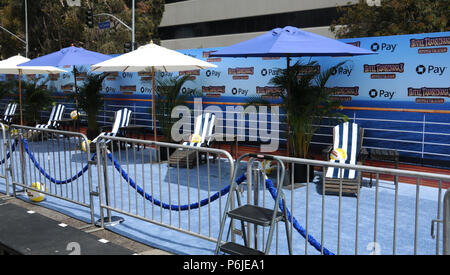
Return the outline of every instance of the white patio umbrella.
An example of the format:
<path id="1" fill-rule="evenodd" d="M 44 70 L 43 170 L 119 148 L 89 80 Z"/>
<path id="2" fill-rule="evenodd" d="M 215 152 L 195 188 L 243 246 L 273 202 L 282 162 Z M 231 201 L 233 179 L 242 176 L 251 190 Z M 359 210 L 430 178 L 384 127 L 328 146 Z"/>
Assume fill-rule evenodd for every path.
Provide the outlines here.
<path id="1" fill-rule="evenodd" d="M 157 45 L 152 42 L 151 43 L 140 47 L 133 51 L 91 66 L 92 71 L 105 72 L 113 72 L 117 71 L 126 72 L 141 72 L 151 68 L 152 74 L 152 112 L 153 120 L 154 138 L 156 142 L 155 99 L 155 79 L 154 75 L 155 71 L 172 72 L 188 70 L 192 70 L 210 68 L 214 68 L 218 66 L 199 59 L 194 58 L 173 50 L 168 49 Z"/>
<path id="2" fill-rule="evenodd" d="M 31 59 L 18 55 L 17 56 L 13 56 L 7 59 L 0 61 L 0 74 L 12 74 L 19 75 L 19 98 L 20 120 L 20 124 L 23 125 L 22 110 L 22 101 L 21 80 L 21 76 L 31 74 L 44 74 L 59 73 L 63 73 L 67 71 L 60 69 L 56 67 L 48 66 L 19 66 L 17 65 L 28 61 Z"/>

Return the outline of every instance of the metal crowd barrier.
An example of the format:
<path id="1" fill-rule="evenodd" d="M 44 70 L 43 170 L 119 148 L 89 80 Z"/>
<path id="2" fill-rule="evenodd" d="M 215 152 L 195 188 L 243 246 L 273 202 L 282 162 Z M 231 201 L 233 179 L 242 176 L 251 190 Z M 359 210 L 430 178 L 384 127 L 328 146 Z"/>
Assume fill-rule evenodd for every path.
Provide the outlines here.
<path id="1" fill-rule="evenodd" d="M 226 198 L 235 168 L 238 176 L 246 172 L 249 180 L 240 186 L 240 193 L 250 202 L 269 208 L 273 202 L 271 190 L 267 180 L 276 187 L 280 183 L 277 166 L 269 176 L 265 165 L 235 167 L 234 160 L 228 152 L 218 149 L 193 147 L 176 144 L 106 136 L 99 137 L 96 146 L 96 153 L 91 154 L 89 146 L 83 152 L 81 144 L 88 141 L 85 135 L 79 133 L 12 125 L 8 129 L 1 123 L 3 144 L 0 148 L 0 155 L 4 160 L 0 172 L 0 177 L 5 178 L 7 195 L 32 190 L 88 208 L 91 216 L 91 224 L 95 224 L 94 217 L 94 207 L 100 207 L 100 229 L 113 217 L 113 213 L 148 222 L 210 241 L 215 242 L 223 215 Z M 299 164 L 314 168 L 314 179 L 302 184 L 291 184 L 283 187 L 290 220 L 290 235 L 289 246 L 294 249 L 294 254 L 421 254 L 425 246 L 435 254 L 450 254 L 450 192 L 443 193 L 443 186 L 450 181 L 449 175 L 358 165 L 277 156 L 289 168 Z M 357 178 L 356 196 L 343 195 L 343 181 L 339 183 L 339 193 L 332 195 L 326 194 L 324 171 L 330 167 L 355 170 L 363 175 Z M 265 230 L 254 226 L 246 230 L 250 245 L 264 250 Z M 285 254 L 286 239 L 282 228 L 277 227 L 274 234 L 273 254 Z M 93 187 L 92 163 L 97 165 L 98 190 Z M 44 183 L 47 189 L 41 190 L 31 187 L 33 182 Z M 242 232 L 232 225 L 232 242 Z M 294 182 L 293 169 L 289 169 L 287 182 Z M 425 187 L 424 181 L 432 181 L 438 188 Z M 172 158 L 173 152 L 181 152 L 185 157 Z M 416 184 L 401 184 L 408 179 Z M 93 203 L 98 195 L 98 206 Z M 375 181 L 368 181 L 369 174 Z M 431 222 L 431 238 L 429 228 Z"/>
<path id="2" fill-rule="evenodd" d="M 109 222 L 120 222 L 122 218 L 112 214 L 124 215 L 214 242 L 216 238 L 215 228 L 219 228 L 224 205 L 226 201 L 225 195 L 233 174 L 234 162 L 230 154 L 223 150 L 201 147 L 194 147 L 175 144 L 117 137 L 102 136 L 97 140 L 96 147 L 99 156 L 97 160 L 100 210 L 100 218 L 99 223 L 102 229 Z M 180 154 L 180 157 L 170 158 L 174 154 Z"/>
<path id="3" fill-rule="evenodd" d="M 10 160 L 14 168 L 12 171 L 12 191 L 15 198 L 19 192 L 34 191 L 48 196 L 55 197 L 88 208 L 90 213 L 91 224 L 95 224 L 94 217 L 94 197 L 96 194 L 93 189 L 91 170 L 91 165 L 95 155 L 91 153 L 88 145 L 85 152 L 81 146 L 83 142 L 88 142 L 87 136 L 80 133 L 15 125 L 9 126 L 10 136 L 8 142 L 8 146 L 10 154 Z M 38 188 L 35 184 L 34 188 L 32 183 L 38 183 L 45 186 Z"/>
<path id="4" fill-rule="evenodd" d="M 415 254 L 423 253 L 422 248 L 426 242 L 435 241 L 434 254 L 443 254 L 448 253 L 449 239 L 448 223 L 444 223 L 444 234 L 439 230 L 442 222 L 442 201 L 446 206 L 443 219 L 448 221 L 450 208 L 448 190 L 444 201 L 442 189 L 443 182 L 450 183 L 450 175 L 356 165 L 343 164 L 331 162 L 277 156 L 288 167 L 299 164 L 307 165 L 306 171 L 310 171 L 310 166 L 315 168 L 314 174 L 316 178 L 303 184 L 289 184 L 294 181 L 294 169 L 286 173 L 286 178 L 290 178 L 283 188 L 287 201 L 287 207 L 290 212 L 291 238 L 290 243 L 291 247 L 297 248 L 296 254 L 326 254 L 330 251 L 334 254 Z M 362 173 L 363 177 L 358 177 L 357 183 L 357 191 L 354 196 L 343 193 L 343 181 L 339 182 L 339 192 L 327 192 L 325 182 L 324 171 L 331 166 L 344 169 L 352 169 Z M 266 188 L 260 187 L 263 191 L 259 193 L 247 193 L 248 200 L 266 207 L 273 205 L 273 201 L 266 199 Z M 264 233 L 259 232 L 257 228 L 249 229 L 247 239 L 252 240 L 251 247 L 263 247 L 264 241 Z M 257 180 L 253 184 L 260 183 L 267 176 L 266 169 L 260 166 L 254 168 L 253 177 Z M 275 237 L 276 254 L 286 254 L 277 247 L 286 242 L 283 231 L 277 231 Z M 439 187 L 430 195 L 422 184 L 422 180 L 432 180 Z M 416 184 L 404 184 L 400 191 L 398 182 L 412 178 Z M 277 185 L 278 172 L 275 166 L 273 174 L 269 178 Z M 413 198 L 406 204 L 403 196 L 406 191 Z M 362 188 L 371 188 L 373 192 L 362 195 Z M 432 230 L 431 235 L 424 233 L 424 228 L 429 228 L 430 222 Z M 362 224 L 370 222 L 370 228 L 362 229 Z M 373 185 L 369 184 L 369 175 L 375 178 Z M 295 231 L 301 232 L 304 238 L 292 238 L 299 234 Z M 360 212 L 367 208 L 370 203 L 370 212 Z M 349 242 L 352 243 L 353 249 L 348 250 Z M 436 204 L 429 203 L 430 199 L 436 200 Z M 410 251 L 403 250 L 405 246 L 409 247 Z M 407 219 L 409 228 L 405 228 Z M 343 251 L 343 242 L 347 248 Z M 315 244 L 316 250 L 310 246 Z M 436 222 L 438 228 L 433 228 Z M 428 240 L 423 236 L 427 235 Z M 429 196 L 438 196 L 433 198 Z"/>
<path id="5" fill-rule="evenodd" d="M 11 150 L 8 145 L 9 136 L 7 130 L 8 126 L 2 123 L 0 123 L 1 131 L 2 146 L 0 146 L 0 178 L 3 178 L 5 181 L 5 185 L 6 191 L 5 189 L 6 196 L 10 196 L 10 178 L 8 174 L 9 171 L 11 171 L 11 163 L 8 154 Z"/>
<path id="6" fill-rule="evenodd" d="M 450 255 L 450 189 L 448 189 L 445 194 L 444 197 L 444 214 L 443 212 L 444 217 L 443 221 L 444 225 L 443 228 L 443 245 L 444 243 L 443 254 L 446 255 Z"/>

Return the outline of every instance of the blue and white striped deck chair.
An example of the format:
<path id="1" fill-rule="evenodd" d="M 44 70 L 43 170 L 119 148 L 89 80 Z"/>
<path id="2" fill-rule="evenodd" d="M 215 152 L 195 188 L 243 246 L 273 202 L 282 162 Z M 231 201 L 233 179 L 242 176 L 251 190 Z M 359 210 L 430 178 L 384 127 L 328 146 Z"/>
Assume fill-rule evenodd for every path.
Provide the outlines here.
<path id="1" fill-rule="evenodd" d="M 38 124 L 35 126 L 36 128 L 55 129 L 59 128 L 59 122 L 57 121 L 61 120 L 64 112 L 65 107 L 63 104 L 59 104 L 55 106 L 53 106 L 53 107 L 48 120 L 47 124 Z"/>
<path id="2" fill-rule="evenodd" d="M 214 128 L 215 120 L 216 115 L 209 113 L 205 113 L 205 114 L 197 116 L 196 119 L 194 127 L 194 132 L 191 136 L 192 138 L 195 134 L 200 136 L 200 142 L 193 142 L 192 139 L 183 143 L 183 145 L 191 146 L 196 147 L 209 146 L 209 144 L 212 138 L 212 133 Z"/>
<path id="3" fill-rule="evenodd" d="M 92 142 L 95 143 L 101 135 L 102 136 L 115 136 L 119 133 L 120 128 L 128 126 L 130 121 L 132 111 L 131 110 L 127 108 L 122 108 L 124 109 L 121 109 L 115 113 L 115 119 L 114 123 L 110 132 L 103 132 L 98 135 Z"/>
<path id="4" fill-rule="evenodd" d="M 347 158 L 344 160 L 330 160 L 330 162 L 345 163 L 354 165 L 359 164 L 360 154 L 362 146 L 362 141 L 364 130 L 358 124 L 350 122 L 346 122 L 338 125 L 333 128 L 333 149 L 341 148 L 346 152 Z M 354 194 L 357 193 L 358 180 L 361 176 L 361 173 L 353 169 L 343 169 L 334 167 L 330 167 L 326 169 L 325 178 L 325 191 L 330 191 L 334 193 L 340 190 L 344 193 L 350 193 Z M 338 187 L 342 182 L 342 188 Z"/>
<path id="5" fill-rule="evenodd" d="M 18 103 L 9 103 L 6 108 L 4 114 L 3 119 L 2 117 L 2 122 L 9 124 L 11 123 L 14 115 L 17 108 Z"/>

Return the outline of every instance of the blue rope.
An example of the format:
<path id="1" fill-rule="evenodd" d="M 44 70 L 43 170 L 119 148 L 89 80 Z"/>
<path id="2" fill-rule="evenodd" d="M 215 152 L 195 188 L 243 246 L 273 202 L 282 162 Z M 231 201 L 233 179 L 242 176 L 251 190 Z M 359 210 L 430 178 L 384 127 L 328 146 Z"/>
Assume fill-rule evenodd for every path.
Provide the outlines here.
<path id="1" fill-rule="evenodd" d="M 33 162 L 36 168 L 40 171 L 42 175 L 44 175 L 47 179 L 56 184 L 66 184 L 71 182 L 77 179 L 83 175 L 88 169 L 89 168 L 89 164 L 88 164 L 82 168 L 82 170 L 75 175 L 68 179 L 64 180 L 57 180 L 53 178 L 41 168 L 38 162 L 35 158 L 33 154 L 29 151 L 28 146 L 28 145 L 25 139 L 21 139 L 24 145 L 25 150 L 28 154 Z M 91 159 L 92 161 L 95 157 L 96 153 L 93 153 Z"/>
<path id="2" fill-rule="evenodd" d="M 230 185 L 223 188 L 220 192 L 216 192 L 214 195 L 209 198 L 204 199 L 199 202 L 188 205 L 169 205 L 154 198 L 143 190 L 140 186 L 136 185 L 133 179 L 129 177 L 127 173 L 121 167 L 118 162 L 114 158 L 110 152 L 107 157 L 113 162 L 116 169 L 120 172 L 122 176 L 127 182 L 129 181 L 130 186 L 137 190 L 139 194 L 156 205 L 161 207 L 165 209 L 177 211 L 182 211 L 190 209 L 196 209 L 205 205 L 218 199 L 220 195 L 226 195 L 230 190 Z M 277 192 L 270 179 L 266 179 L 266 187 L 269 191 L 275 201 L 277 196 Z M 306 239 L 306 230 L 299 224 L 297 220 L 293 216 L 293 225 L 296 230 Z M 313 247 L 319 251 L 322 250 L 321 244 L 310 235 L 308 233 L 308 241 Z M 239 185 L 246 180 L 245 173 L 235 180 L 238 185 Z M 335 255 L 330 251 L 323 246 L 323 253 L 326 255 Z M 291 214 L 289 210 L 290 209 L 286 209 L 289 221 L 291 221 Z M 282 212 L 284 209 L 281 200 L 279 206 Z"/>
<path id="3" fill-rule="evenodd" d="M 10 158 L 10 153 L 15 151 L 16 148 L 14 147 L 17 145 L 18 141 L 16 139 L 15 141 L 12 145 L 11 152 L 8 152 L 6 157 L 2 160 L 0 161 L 0 165 L 3 165 L 6 161 L 6 159 Z"/>
<path id="4" fill-rule="evenodd" d="M 277 196 L 277 191 L 274 186 L 271 180 L 267 178 L 265 182 L 266 186 L 273 198 L 275 200 Z M 306 231 L 298 222 L 294 216 L 292 220 L 293 226 L 304 238 L 306 238 Z M 317 250 L 322 252 L 322 248 L 321 244 L 310 235 L 308 234 L 307 241 Z M 327 249 L 327 248 L 323 247 L 323 251 L 324 255 L 336 255 Z M 291 221 L 291 214 L 288 208 L 286 210 L 288 216 L 288 220 Z M 284 211 L 283 205 L 280 199 L 279 203 L 280 211 Z"/>
<path id="5" fill-rule="evenodd" d="M 146 199 L 150 201 L 156 205 L 161 207 L 165 209 L 176 211 L 183 211 L 195 209 L 206 205 L 216 200 L 221 196 L 226 195 L 230 190 L 230 185 L 227 186 L 221 189 L 221 191 L 217 192 L 210 197 L 204 199 L 199 202 L 194 203 L 187 205 L 170 205 L 153 198 L 151 195 L 143 191 L 143 189 L 135 183 L 133 179 L 129 177 L 127 173 L 121 167 L 118 162 L 114 158 L 110 152 L 107 157 L 113 162 L 116 169 L 122 176 L 127 182 L 129 181 L 130 186 L 137 190 L 138 193 Z M 238 184 L 242 183 L 245 179 L 245 174 L 236 180 Z"/>

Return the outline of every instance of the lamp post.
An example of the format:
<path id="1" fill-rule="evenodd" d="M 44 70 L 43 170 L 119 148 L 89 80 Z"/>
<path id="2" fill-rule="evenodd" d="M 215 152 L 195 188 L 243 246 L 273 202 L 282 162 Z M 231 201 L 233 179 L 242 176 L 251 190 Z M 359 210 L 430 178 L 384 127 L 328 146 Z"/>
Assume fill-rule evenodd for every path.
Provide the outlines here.
<path id="1" fill-rule="evenodd" d="M 111 14 L 105 13 L 93 14 L 93 16 L 108 16 L 113 18 L 119 22 L 121 24 L 131 31 L 132 35 L 131 41 L 132 41 L 131 49 L 134 50 L 135 50 L 135 0 L 132 0 L 132 25 L 131 27 L 126 24 L 121 20 L 117 17 Z"/>
<path id="2" fill-rule="evenodd" d="M 27 0 L 24 0 L 25 4 L 25 32 L 26 48 L 26 55 L 24 55 L 28 58 L 29 51 L 28 36 L 28 21 L 27 16 L 28 18 L 27 13 Z"/>

